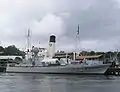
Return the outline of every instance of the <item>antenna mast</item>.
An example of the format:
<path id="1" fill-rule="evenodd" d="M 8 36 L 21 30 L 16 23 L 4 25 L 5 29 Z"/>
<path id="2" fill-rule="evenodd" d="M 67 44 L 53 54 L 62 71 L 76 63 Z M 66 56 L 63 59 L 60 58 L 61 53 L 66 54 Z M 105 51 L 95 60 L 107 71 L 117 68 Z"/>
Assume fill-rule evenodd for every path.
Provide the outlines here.
<path id="1" fill-rule="evenodd" d="M 27 36 L 27 52 L 31 51 L 30 50 L 30 44 L 31 46 L 30 41 L 30 29 L 28 29 Z"/>
<path id="2" fill-rule="evenodd" d="M 80 51 L 79 53 L 80 48 L 79 50 L 80 47 L 79 46 L 80 38 L 79 40 L 80 37 L 79 32 L 80 34 L 79 25 L 78 23 L 78 27 L 76 37 L 76 55 L 79 56 Z"/>

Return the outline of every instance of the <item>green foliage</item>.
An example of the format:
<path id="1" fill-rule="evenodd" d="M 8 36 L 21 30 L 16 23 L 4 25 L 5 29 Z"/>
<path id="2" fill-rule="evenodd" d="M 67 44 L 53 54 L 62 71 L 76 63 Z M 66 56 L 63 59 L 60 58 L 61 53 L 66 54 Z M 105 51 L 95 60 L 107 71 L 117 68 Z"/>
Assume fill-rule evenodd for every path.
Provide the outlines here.
<path id="1" fill-rule="evenodd" d="M 25 57 L 25 52 L 21 51 L 15 45 L 10 45 L 11 46 L 5 47 L 4 49 L 2 46 L 0 46 L 0 55 L 18 55 L 18 56 L 22 56 L 24 58 Z M 116 54 L 117 54 L 117 57 L 120 60 L 120 52 L 112 52 L 112 51 L 108 51 L 108 52 L 95 52 L 95 51 L 90 51 L 88 52 L 88 51 L 82 51 L 82 52 L 80 52 L 80 55 L 102 55 L 103 60 L 105 58 L 107 59 L 107 58 L 112 58 L 112 57 L 115 57 Z M 64 51 L 61 51 L 62 52 L 56 53 L 61 55 L 62 54 L 62 55 L 66 55 L 66 53 Z M 68 53 L 68 55 L 72 55 L 73 54 L 72 52 L 71 53 Z M 118 54 L 117 53 L 118 53 Z"/>
<path id="2" fill-rule="evenodd" d="M 0 52 L 3 51 L 4 51 L 4 49 L 1 45 L 0 47 Z"/>
<path id="3" fill-rule="evenodd" d="M 15 45 L 10 45 L 10 46 L 3 48 L 1 45 L 0 48 L 0 53 L 1 51 L 0 55 L 17 55 L 20 56 L 18 55 L 25 57 L 25 52 L 21 51 L 17 48 L 16 47 Z"/>

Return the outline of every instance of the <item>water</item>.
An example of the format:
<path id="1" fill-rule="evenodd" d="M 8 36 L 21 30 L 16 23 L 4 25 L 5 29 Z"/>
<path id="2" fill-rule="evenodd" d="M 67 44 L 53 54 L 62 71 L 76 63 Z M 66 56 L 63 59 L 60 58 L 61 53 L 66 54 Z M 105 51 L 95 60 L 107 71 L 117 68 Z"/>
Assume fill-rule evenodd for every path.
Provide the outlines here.
<path id="1" fill-rule="evenodd" d="M 60 75 L 36 74 L 17 74 L 13 73 L 9 74 L 5 73 L 1 73 L 0 76 L 0 92 L 120 92 L 120 77 L 112 76 L 93 75 L 84 75 L 86 76 L 80 75 Z"/>

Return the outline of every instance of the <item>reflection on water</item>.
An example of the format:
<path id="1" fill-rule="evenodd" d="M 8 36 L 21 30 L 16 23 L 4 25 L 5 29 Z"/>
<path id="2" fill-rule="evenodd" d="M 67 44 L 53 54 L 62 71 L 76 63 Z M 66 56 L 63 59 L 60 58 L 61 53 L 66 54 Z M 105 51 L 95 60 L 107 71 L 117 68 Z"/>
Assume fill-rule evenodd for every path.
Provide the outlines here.
<path id="1" fill-rule="evenodd" d="M 84 75 L 86 76 L 80 75 L 58 75 L 34 74 L 20 74 L 8 73 L 10 74 L 5 73 L 1 73 L 0 76 L 0 88 L 1 92 L 111 92 L 115 91 L 116 92 L 120 92 L 120 77 L 110 76 L 90 75 Z"/>

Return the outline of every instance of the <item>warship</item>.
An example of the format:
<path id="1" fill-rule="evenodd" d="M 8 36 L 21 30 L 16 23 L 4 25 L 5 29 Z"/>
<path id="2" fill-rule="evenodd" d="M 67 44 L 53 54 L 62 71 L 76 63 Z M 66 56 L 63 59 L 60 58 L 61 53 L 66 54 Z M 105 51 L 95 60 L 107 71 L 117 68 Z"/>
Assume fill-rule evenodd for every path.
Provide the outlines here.
<path id="1" fill-rule="evenodd" d="M 104 74 L 106 72 L 110 65 L 108 64 L 103 64 L 102 61 L 98 62 L 100 61 L 95 61 L 97 63 L 93 63 L 95 62 L 91 60 L 84 59 L 81 64 L 80 61 L 76 61 L 75 59 L 64 58 L 58 59 L 59 58 L 54 58 L 55 55 L 56 37 L 55 35 L 51 35 L 49 40 L 49 44 L 47 50 L 45 48 L 44 51 L 42 51 L 38 48 L 33 46 L 31 51 L 28 51 L 26 56 L 27 58 L 23 60 L 23 62 L 19 64 L 7 64 L 6 71 L 8 73 L 35 73 L 52 74 Z"/>

